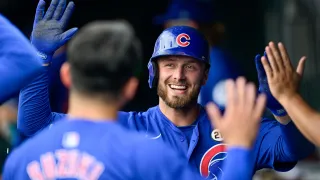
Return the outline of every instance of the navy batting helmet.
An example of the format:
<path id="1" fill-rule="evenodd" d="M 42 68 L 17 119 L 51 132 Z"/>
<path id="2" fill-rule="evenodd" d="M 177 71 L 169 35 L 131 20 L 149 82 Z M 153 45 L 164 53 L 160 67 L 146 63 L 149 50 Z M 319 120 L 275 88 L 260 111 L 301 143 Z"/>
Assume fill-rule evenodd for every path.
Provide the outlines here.
<path id="1" fill-rule="evenodd" d="M 164 30 L 159 36 L 155 44 L 154 50 L 152 56 L 149 61 L 148 66 L 149 74 L 149 78 L 148 82 L 150 88 L 157 86 L 158 73 L 157 64 L 153 61 L 157 58 L 163 56 L 175 55 L 178 56 L 186 56 L 194 58 L 200 61 L 206 63 L 209 67 L 209 59 L 210 61 L 209 52 L 209 46 L 208 42 L 204 36 L 197 30 L 191 27 L 187 26 L 174 26 Z"/>

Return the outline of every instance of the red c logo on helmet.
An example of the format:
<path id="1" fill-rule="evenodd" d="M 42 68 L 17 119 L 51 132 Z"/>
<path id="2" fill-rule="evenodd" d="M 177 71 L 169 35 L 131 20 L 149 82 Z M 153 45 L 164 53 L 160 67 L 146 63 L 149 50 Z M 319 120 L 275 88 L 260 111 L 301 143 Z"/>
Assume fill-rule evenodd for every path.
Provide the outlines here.
<path id="1" fill-rule="evenodd" d="M 190 45 L 190 43 L 191 42 L 187 41 L 191 39 L 189 35 L 185 33 L 182 33 L 178 35 L 176 39 L 176 43 L 181 47 L 188 47 L 186 46 Z M 184 39 L 183 41 L 181 40 Z"/>

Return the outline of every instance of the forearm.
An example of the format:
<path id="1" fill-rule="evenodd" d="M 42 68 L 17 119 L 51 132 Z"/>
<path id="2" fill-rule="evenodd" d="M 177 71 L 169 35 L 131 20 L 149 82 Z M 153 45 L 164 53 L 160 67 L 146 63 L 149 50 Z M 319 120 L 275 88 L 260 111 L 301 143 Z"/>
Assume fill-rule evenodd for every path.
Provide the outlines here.
<path id="1" fill-rule="evenodd" d="M 278 116 L 274 115 L 275 119 L 280 123 L 284 125 L 286 125 L 291 122 L 291 117 L 289 115 L 283 116 Z"/>
<path id="2" fill-rule="evenodd" d="M 43 65 L 43 69 L 41 75 L 34 79 L 34 81 L 23 88 L 20 93 L 19 100 L 18 116 L 17 123 L 18 129 L 23 135 L 27 136 L 31 136 L 41 129 L 47 126 L 52 120 L 51 110 L 50 107 L 48 89 L 48 74 L 49 67 Z"/>
<path id="3" fill-rule="evenodd" d="M 281 103 L 285 108 L 297 127 L 302 133 L 305 137 L 309 139 L 310 141 L 318 146 L 320 146 L 320 133 L 319 129 L 320 125 L 320 113 L 310 107 L 303 99 L 300 95 L 295 96 L 289 100 L 281 102 Z"/>

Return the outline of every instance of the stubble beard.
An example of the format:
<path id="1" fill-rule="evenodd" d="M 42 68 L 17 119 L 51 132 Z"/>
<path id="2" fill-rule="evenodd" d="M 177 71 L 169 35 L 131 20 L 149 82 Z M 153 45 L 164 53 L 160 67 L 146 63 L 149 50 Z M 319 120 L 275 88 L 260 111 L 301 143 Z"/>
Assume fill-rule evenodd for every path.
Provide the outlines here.
<path id="1" fill-rule="evenodd" d="M 199 86 L 195 89 L 189 93 L 185 96 L 182 97 L 178 96 L 174 96 L 171 98 L 168 97 L 168 93 L 166 87 L 163 87 L 159 82 L 157 89 L 157 93 L 160 98 L 165 102 L 165 104 L 171 108 L 176 109 L 181 109 L 189 107 L 197 104 L 197 101 L 200 90 L 201 87 Z"/>

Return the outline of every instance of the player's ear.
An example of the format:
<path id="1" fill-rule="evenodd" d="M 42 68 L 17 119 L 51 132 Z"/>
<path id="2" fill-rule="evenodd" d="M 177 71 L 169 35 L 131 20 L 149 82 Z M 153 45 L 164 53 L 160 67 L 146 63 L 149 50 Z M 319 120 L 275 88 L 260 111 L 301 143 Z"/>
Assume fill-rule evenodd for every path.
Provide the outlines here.
<path id="1" fill-rule="evenodd" d="M 134 97 L 139 84 L 139 80 L 137 78 L 133 77 L 129 79 L 124 87 L 123 92 L 123 97 L 127 100 L 132 100 Z"/>
<path id="2" fill-rule="evenodd" d="M 67 62 L 63 63 L 63 64 L 60 70 L 60 75 L 61 81 L 64 85 L 66 88 L 70 89 L 71 85 L 71 81 L 70 68 L 70 64 Z"/>

